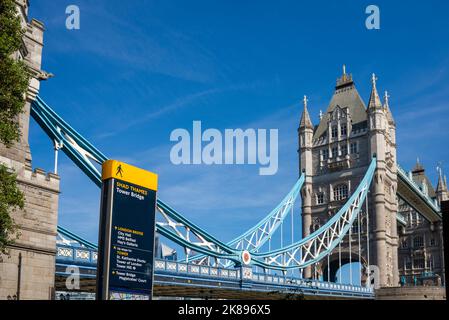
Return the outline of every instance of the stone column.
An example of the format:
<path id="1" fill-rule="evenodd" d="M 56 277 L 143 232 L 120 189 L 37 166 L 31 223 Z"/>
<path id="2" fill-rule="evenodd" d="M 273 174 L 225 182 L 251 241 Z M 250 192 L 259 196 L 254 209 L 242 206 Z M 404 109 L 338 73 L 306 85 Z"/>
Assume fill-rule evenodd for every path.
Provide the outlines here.
<path id="1" fill-rule="evenodd" d="M 302 234 L 304 238 L 310 235 L 312 223 L 311 199 L 312 187 L 311 183 L 306 182 L 303 188 L 302 193 Z M 312 278 L 312 271 L 311 266 L 304 268 L 304 278 Z M 310 179 L 309 177 L 305 179 Z"/>

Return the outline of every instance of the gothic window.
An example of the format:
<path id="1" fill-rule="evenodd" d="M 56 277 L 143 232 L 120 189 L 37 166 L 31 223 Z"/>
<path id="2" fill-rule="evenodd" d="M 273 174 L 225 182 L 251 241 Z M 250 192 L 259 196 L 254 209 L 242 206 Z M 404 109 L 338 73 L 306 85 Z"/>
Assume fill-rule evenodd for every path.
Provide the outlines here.
<path id="1" fill-rule="evenodd" d="M 434 238 L 431 238 L 430 241 L 430 246 L 436 246 L 436 242 Z"/>
<path id="2" fill-rule="evenodd" d="M 338 147 L 336 146 L 332 148 L 332 158 L 336 159 L 338 156 Z"/>
<path id="3" fill-rule="evenodd" d="M 424 245 L 423 237 L 421 236 L 416 236 L 413 240 L 413 247 L 416 248 L 422 248 Z"/>
<path id="4" fill-rule="evenodd" d="M 322 160 L 327 160 L 329 155 L 328 149 L 323 149 L 322 152 Z"/>
<path id="5" fill-rule="evenodd" d="M 334 200 L 337 201 L 343 200 L 347 198 L 348 198 L 348 186 L 345 184 L 340 184 L 334 188 Z"/>
<path id="6" fill-rule="evenodd" d="M 342 136 L 346 136 L 347 134 L 347 124 L 342 124 L 341 127 L 341 134 Z"/>
<path id="7" fill-rule="evenodd" d="M 357 142 L 354 142 L 350 144 L 350 152 L 351 154 L 355 154 L 358 153 L 358 147 Z"/>
<path id="8" fill-rule="evenodd" d="M 324 204 L 324 193 L 322 192 L 318 192 L 320 193 L 317 193 L 316 197 L 317 201 L 317 204 Z"/>
<path id="9" fill-rule="evenodd" d="M 337 126 L 333 126 L 332 128 L 331 135 L 332 133 L 332 138 L 337 138 L 338 136 L 338 128 Z"/>

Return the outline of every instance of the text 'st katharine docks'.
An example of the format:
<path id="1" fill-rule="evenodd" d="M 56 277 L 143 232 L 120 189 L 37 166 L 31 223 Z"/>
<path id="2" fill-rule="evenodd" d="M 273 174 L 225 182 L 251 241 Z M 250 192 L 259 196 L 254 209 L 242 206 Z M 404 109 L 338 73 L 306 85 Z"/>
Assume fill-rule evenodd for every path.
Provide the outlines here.
<path id="1" fill-rule="evenodd" d="M 97 285 L 97 299 L 101 300 L 122 299 L 152 299 L 153 277 L 154 243 L 156 202 L 156 196 L 158 179 L 157 175 L 139 168 L 114 160 L 107 160 L 102 167 L 102 191 L 100 215 L 99 246 Z"/>

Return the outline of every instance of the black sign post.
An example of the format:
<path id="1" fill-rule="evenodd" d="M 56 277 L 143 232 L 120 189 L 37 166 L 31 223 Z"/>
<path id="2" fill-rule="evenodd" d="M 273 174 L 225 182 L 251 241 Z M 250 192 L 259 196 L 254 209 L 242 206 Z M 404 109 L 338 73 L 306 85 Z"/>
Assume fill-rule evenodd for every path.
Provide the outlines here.
<path id="1" fill-rule="evenodd" d="M 97 277 L 97 300 L 147 300 L 152 299 L 155 220 L 157 181 L 157 175 L 147 171 L 110 159 L 103 164 L 102 173 L 103 184 L 102 189 Z"/>

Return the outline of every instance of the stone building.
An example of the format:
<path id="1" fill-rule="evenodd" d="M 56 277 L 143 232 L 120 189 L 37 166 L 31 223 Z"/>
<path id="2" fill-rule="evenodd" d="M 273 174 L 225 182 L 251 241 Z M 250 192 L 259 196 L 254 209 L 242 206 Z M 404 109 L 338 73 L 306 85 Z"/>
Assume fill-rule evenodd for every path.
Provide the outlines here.
<path id="1" fill-rule="evenodd" d="M 306 175 L 302 196 L 303 232 L 304 237 L 325 224 L 342 206 L 361 181 L 373 157 L 377 159 L 377 168 L 368 198 L 368 204 L 370 236 L 370 249 L 369 260 L 365 251 L 366 245 L 361 245 L 361 255 L 353 237 L 351 241 L 352 248 L 351 255 L 348 250 L 349 244 L 347 240 L 343 245 L 343 258 L 333 254 L 328 261 L 324 261 L 319 265 L 307 269 L 304 275 L 309 278 L 314 272 L 327 277 L 326 270 L 330 271 L 331 280 L 335 277 L 340 258 L 343 263 L 359 261 L 366 266 L 368 260 L 379 267 L 380 286 L 396 286 L 399 282 L 398 265 L 398 240 L 396 219 L 397 205 L 396 197 L 397 183 L 396 148 L 396 127 L 389 107 L 387 94 L 384 102 L 382 103 L 376 87 L 376 78 L 373 74 L 371 95 L 367 107 L 358 92 L 351 75 L 346 73 L 344 68 L 343 75 L 337 81 L 334 94 L 325 113 L 320 115 L 320 123 L 314 126 L 309 116 L 306 97 L 298 131 L 299 137 L 299 167 Z M 364 224 L 362 220 L 361 227 L 362 233 Z"/>
<path id="2" fill-rule="evenodd" d="M 307 236 L 325 224 L 342 206 L 357 187 L 364 175 L 372 158 L 376 156 L 377 168 L 368 197 L 368 210 L 362 208 L 359 231 L 358 222 L 352 229 L 351 241 L 345 239 L 338 253 L 331 254 L 328 260 L 308 268 L 305 272 L 306 277 L 316 276 L 335 281 L 340 265 L 355 262 L 361 262 L 362 283 L 365 279 L 366 264 L 377 265 L 379 269 L 379 283 L 381 287 L 393 287 L 410 284 L 417 285 L 435 285 L 444 283 L 444 262 L 442 228 L 442 221 L 431 223 L 397 195 L 398 188 L 396 146 L 396 125 L 390 109 L 387 91 L 382 102 L 377 91 L 375 74 L 373 75 L 371 93 L 367 107 L 357 91 L 351 75 L 347 74 L 344 67 L 343 75 L 337 81 L 334 94 L 325 114 L 320 113 L 320 121 L 316 126 L 312 122 L 308 111 L 307 98 L 304 98 L 304 107 L 299 126 L 299 169 L 307 175 L 302 192 L 303 236 Z M 439 202 L 449 199 L 449 194 L 446 181 L 441 172 L 436 190 L 433 188 L 422 165 L 418 163 L 411 173 L 413 180 L 422 192 L 435 202 Z M 361 239 L 359 248 L 357 238 Z"/>
<path id="3" fill-rule="evenodd" d="M 41 80 L 47 79 L 49 75 L 41 69 L 44 25 L 36 19 L 28 20 L 28 12 L 29 4 L 27 0 L 16 0 L 18 12 L 22 21 L 22 25 L 26 32 L 23 39 L 23 46 L 15 55 L 16 59 L 24 60 L 31 70 L 32 76 L 28 89 L 24 111 L 19 118 L 19 122 L 22 135 L 20 141 L 9 149 L 0 143 L 0 162 L 16 171 L 19 188 L 25 193 L 25 210 L 13 212 L 13 217 L 19 228 L 19 237 L 9 249 L 9 255 L 0 255 L 0 299 L 50 299 L 53 294 L 55 267 L 58 201 L 59 193 L 59 176 L 51 173 L 47 173 L 40 169 L 33 170 L 32 161 L 28 138 L 31 103 L 38 93 Z"/>
<path id="4" fill-rule="evenodd" d="M 399 242 L 399 271 L 402 285 L 440 285 L 445 283 L 444 251 L 443 244 L 443 228 L 441 222 L 435 223 L 431 223 L 404 201 L 399 198 L 399 214 L 403 217 L 404 224 L 398 226 Z M 425 172 L 425 168 L 418 161 L 412 172 L 413 179 L 420 189 L 432 199 L 439 203 L 448 200 L 449 196 L 446 179 L 440 170 L 438 183 L 435 190 Z"/>

